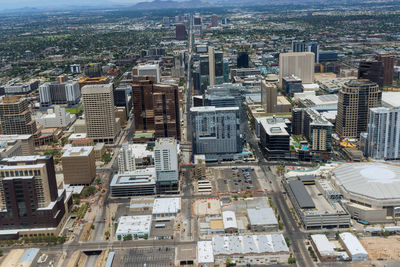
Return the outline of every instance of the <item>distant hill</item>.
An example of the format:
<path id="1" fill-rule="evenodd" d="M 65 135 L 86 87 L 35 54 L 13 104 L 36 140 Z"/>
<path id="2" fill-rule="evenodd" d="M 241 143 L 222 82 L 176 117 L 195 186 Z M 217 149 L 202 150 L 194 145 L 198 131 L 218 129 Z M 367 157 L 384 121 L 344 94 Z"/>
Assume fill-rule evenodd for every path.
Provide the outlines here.
<path id="1" fill-rule="evenodd" d="M 214 5 L 204 0 L 194 0 L 184 1 L 164 0 L 155 0 L 151 2 L 140 2 L 134 5 L 133 8 L 138 9 L 167 9 L 186 8 L 198 8 L 205 7 L 214 6 Z"/>

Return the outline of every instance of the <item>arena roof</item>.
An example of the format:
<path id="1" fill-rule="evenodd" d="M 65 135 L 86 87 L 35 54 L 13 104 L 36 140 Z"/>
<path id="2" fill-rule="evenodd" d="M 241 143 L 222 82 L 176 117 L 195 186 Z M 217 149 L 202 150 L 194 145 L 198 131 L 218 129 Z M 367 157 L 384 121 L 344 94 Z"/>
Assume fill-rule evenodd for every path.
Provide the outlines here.
<path id="1" fill-rule="evenodd" d="M 400 199 L 400 166 L 382 163 L 354 163 L 352 164 L 344 164 L 338 167 L 334 171 L 334 176 L 335 174 L 337 184 L 342 186 L 345 191 L 361 196 L 373 199 L 381 200 Z"/>

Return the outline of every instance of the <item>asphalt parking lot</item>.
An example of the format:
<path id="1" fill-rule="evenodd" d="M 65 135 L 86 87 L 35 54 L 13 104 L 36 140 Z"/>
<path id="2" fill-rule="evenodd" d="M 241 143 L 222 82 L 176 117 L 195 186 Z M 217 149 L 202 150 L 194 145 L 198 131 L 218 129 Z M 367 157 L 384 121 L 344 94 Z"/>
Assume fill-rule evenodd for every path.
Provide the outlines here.
<path id="1" fill-rule="evenodd" d="M 216 179 L 217 177 L 216 183 L 217 191 L 221 193 L 228 192 L 234 193 L 243 191 L 261 189 L 261 188 L 256 175 L 253 169 L 249 168 L 225 168 L 223 169 L 216 170 Z"/>
<path id="2" fill-rule="evenodd" d="M 113 266 L 134 267 L 144 267 L 142 266 L 151 267 L 162 267 L 173 266 L 174 254 L 175 249 L 170 247 L 155 247 L 153 248 L 138 248 L 120 251 L 118 251 L 113 263 Z"/>

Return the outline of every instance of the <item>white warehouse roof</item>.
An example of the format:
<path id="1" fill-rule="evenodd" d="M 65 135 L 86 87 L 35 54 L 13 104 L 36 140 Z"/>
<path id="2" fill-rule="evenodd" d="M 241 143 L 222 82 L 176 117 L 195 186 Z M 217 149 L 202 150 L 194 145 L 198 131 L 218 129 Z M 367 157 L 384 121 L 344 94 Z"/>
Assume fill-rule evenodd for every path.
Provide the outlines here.
<path id="1" fill-rule="evenodd" d="M 310 236 L 317 249 L 321 255 L 321 256 L 325 256 L 334 255 L 335 253 L 335 249 L 334 245 L 330 242 L 326 236 L 327 235 L 321 234 L 315 234 Z"/>
<path id="2" fill-rule="evenodd" d="M 356 260 L 368 259 L 368 254 L 367 252 L 357 238 L 357 237 L 352 234 L 348 232 L 343 233 L 339 234 L 340 238 L 346 247 L 353 261 Z"/>
<path id="3" fill-rule="evenodd" d="M 222 214 L 223 219 L 224 229 L 233 228 L 237 229 L 238 227 L 235 214 L 233 211 L 223 211 Z"/>
<path id="4" fill-rule="evenodd" d="M 153 205 L 153 209 L 152 214 L 174 214 L 178 213 L 181 209 L 181 199 L 179 198 L 156 198 Z"/>
<path id="5" fill-rule="evenodd" d="M 272 208 L 261 208 L 259 209 L 248 209 L 247 211 L 249 219 L 251 225 L 277 225 L 278 223 L 273 210 Z"/>
<path id="6" fill-rule="evenodd" d="M 213 252 L 212 241 L 198 241 L 197 246 L 197 254 L 198 262 L 199 264 L 204 263 L 214 263 L 214 257 Z"/>
<path id="7" fill-rule="evenodd" d="M 150 235 L 151 224 L 152 220 L 152 216 L 150 215 L 143 215 L 139 216 L 124 216 L 120 217 L 116 233 L 116 236 L 120 235 L 122 236 L 130 234 L 133 235 L 146 235 L 144 234 Z"/>

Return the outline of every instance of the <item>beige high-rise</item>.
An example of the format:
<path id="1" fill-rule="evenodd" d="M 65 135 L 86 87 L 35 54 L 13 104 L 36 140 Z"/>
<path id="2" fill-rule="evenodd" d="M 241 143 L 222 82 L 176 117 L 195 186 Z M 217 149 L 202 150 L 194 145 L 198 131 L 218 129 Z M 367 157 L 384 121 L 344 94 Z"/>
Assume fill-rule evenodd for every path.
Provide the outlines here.
<path id="1" fill-rule="evenodd" d="M 313 52 L 297 52 L 293 53 L 281 53 L 279 59 L 279 85 L 282 86 L 282 78 L 289 75 L 294 75 L 298 77 L 302 80 L 302 83 L 308 84 L 314 82 L 314 68 L 315 56 Z"/>
<path id="2" fill-rule="evenodd" d="M 82 88 L 82 94 L 85 118 L 87 129 L 87 137 L 92 138 L 95 142 L 114 143 L 115 140 L 120 130 L 119 120 L 117 123 L 115 116 L 114 105 L 113 88 L 112 84 L 104 84 L 100 85 L 87 85 Z"/>
<path id="3" fill-rule="evenodd" d="M 277 88 L 275 84 L 273 83 L 269 83 L 264 80 L 262 80 L 261 87 L 261 103 L 266 113 L 275 113 L 277 110 Z"/>
<path id="4" fill-rule="evenodd" d="M 344 138 L 358 138 L 361 132 L 366 132 L 369 118 L 369 109 L 371 108 L 378 107 L 381 103 L 382 93 L 379 88 L 378 84 L 365 79 L 361 80 L 349 80 L 339 92 L 338 105 L 338 113 L 336 119 L 336 131 L 338 135 Z"/>

